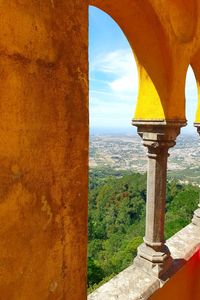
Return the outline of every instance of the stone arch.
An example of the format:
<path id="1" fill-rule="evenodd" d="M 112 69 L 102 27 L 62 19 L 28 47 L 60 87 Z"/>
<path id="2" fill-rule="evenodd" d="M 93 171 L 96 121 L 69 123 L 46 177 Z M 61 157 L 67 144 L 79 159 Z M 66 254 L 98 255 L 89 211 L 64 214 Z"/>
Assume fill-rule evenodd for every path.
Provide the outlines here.
<path id="1" fill-rule="evenodd" d="M 167 11 L 168 9 L 170 23 L 171 31 L 179 43 L 188 43 L 192 41 L 193 40 L 196 33 L 197 26 L 198 10 L 197 0 L 179 0 L 173 1 L 175 0 L 169 0 L 166 6 Z"/>
<path id="2" fill-rule="evenodd" d="M 138 101 L 135 116 L 136 119 L 154 119 L 163 120 L 168 117 L 168 103 L 170 87 L 172 83 L 172 57 L 169 45 L 168 37 L 155 10 L 149 1 L 135 1 L 125 0 L 122 2 L 99 0 L 91 0 L 90 4 L 101 9 L 113 18 L 122 30 L 127 38 L 133 51 L 137 62 L 139 77 L 139 86 Z"/>
<path id="3" fill-rule="evenodd" d="M 131 132 L 132 128 L 131 123 L 132 111 L 134 107 L 135 109 L 138 90 L 138 72 L 136 60 L 130 44 L 122 30 L 112 17 L 103 10 L 98 8 L 95 6 L 89 6 L 89 25 L 91 36 L 96 37 L 89 41 L 89 45 L 90 87 L 90 126 L 96 128 L 112 126 L 114 128 L 117 126 L 124 130 L 123 128 L 124 124 Z M 101 100 L 107 102 L 106 111 L 101 112 L 98 106 L 102 106 Z M 97 102 L 94 110 L 98 110 L 98 118 L 96 112 L 93 113 L 93 102 Z M 95 85 L 98 80 L 102 85 L 100 89 Z M 113 33 L 115 38 L 114 43 L 111 44 L 111 41 Z M 116 120 L 113 119 L 111 126 L 111 120 L 114 115 Z M 93 28 L 93 19 L 95 25 Z M 95 68 L 92 67 L 94 63 Z"/>

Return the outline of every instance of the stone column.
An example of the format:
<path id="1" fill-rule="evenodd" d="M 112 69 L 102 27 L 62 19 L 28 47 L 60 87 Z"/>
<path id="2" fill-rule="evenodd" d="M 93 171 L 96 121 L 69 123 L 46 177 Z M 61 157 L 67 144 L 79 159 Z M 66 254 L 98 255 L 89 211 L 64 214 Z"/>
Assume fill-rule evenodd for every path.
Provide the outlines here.
<path id="1" fill-rule="evenodd" d="M 200 202 L 199 200 L 198 209 L 194 211 L 193 220 L 192 218 L 192 223 L 195 225 L 200 226 Z M 200 135 L 200 123 L 194 123 L 194 125 L 197 129 L 198 134 Z"/>
<path id="2" fill-rule="evenodd" d="M 200 226 L 200 203 L 199 201 L 198 208 L 198 209 L 194 211 L 193 220 L 192 218 L 192 223 L 195 225 Z"/>
<path id="3" fill-rule="evenodd" d="M 165 202 L 166 200 L 166 181 L 168 152 L 169 148 L 174 146 L 176 138 L 180 131 L 181 124 L 173 123 L 168 124 L 158 123 L 145 123 L 133 121 L 133 125 L 137 126 L 138 130 L 138 134 L 142 137 L 144 146 L 148 148 L 148 160 L 147 183 L 147 192 L 146 215 L 146 227 L 144 241 L 144 243 L 138 247 L 138 254 L 134 262 L 137 266 L 141 267 L 147 271 L 153 273 L 155 276 L 160 277 L 170 268 L 172 261 L 169 250 L 165 244 L 164 235 Z"/>

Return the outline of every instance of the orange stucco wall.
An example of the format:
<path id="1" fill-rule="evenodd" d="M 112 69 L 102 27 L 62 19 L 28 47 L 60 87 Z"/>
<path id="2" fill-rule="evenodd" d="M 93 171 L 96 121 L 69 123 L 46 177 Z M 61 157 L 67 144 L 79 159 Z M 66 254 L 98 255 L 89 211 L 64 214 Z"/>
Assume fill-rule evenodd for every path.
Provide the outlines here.
<path id="1" fill-rule="evenodd" d="M 2 0 L 0 6 L 0 170 L 0 299 L 11 300 L 54 300 L 79 300 L 86 298 L 87 195 L 88 126 L 87 49 L 87 22 L 88 6 L 87 1 L 77 0 L 44 0 L 40 1 L 30 0 Z"/>
<path id="2" fill-rule="evenodd" d="M 169 282 L 165 284 L 163 288 L 160 289 L 149 299 L 152 300 L 199 300 L 200 298 L 200 252 L 198 252 L 188 261 L 184 267 L 171 278 L 170 278 Z"/>

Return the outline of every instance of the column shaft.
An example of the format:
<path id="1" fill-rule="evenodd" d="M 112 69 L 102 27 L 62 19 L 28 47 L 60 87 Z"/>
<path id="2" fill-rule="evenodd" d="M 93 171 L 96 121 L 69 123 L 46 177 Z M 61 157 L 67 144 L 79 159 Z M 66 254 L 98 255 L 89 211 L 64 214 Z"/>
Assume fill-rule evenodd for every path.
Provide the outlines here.
<path id="1" fill-rule="evenodd" d="M 175 146 L 175 140 L 180 131 L 180 127 L 185 125 L 184 124 L 174 123 L 167 124 L 160 122 L 155 122 L 151 123 L 147 122 L 134 122 L 132 124 L 138 127 L 138 133 L 142 138 L 144 146 L 148 148 L 148 158 L 147 181 L 147 192 L 146 215 L 146 225 L 144 243 L 138 247 L 138 255 L 134 261 L 135 265 L 160 278 L 166 273 L 168 272 L 172 264 L 172 259 L 169 250 L 165 244 L 164 237 L 165 201 L 166 203 L 166 186 L 167 168 L 168 148 Z"/>
<path id="2" fill-rule="evenodd" d="M 192 222 L 194 225 L 200 226 L 200 198 L 199 200 L 198 209 L 195 210 L 194 213 L 193 217 Z M 198 134 L 200 135 L 200 123 L 194 123 L 194 125 L 197 129 Z"/>
<path id="3" fill-rule="evenodd" d="M 149 147 L 148 156 L 148 161 L 147 184 L 147 194 L 146 217 L 146 226 L 145 237 L 144 239 L 146 244 L 153 247 L 158 250 L 162 248 L 164 241 L 164 214 L 165 210 L 166 188 L 166 178 L 167 160 L 168 152 L 166 148 L 160 149 Z"/>

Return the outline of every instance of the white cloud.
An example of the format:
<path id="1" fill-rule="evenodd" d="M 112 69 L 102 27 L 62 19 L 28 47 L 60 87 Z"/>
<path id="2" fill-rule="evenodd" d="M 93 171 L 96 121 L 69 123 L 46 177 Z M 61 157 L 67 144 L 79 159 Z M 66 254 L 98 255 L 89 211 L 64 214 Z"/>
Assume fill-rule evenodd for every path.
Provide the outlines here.
<path id="1" fill-rule="evenodd" d="M 110 83 L 110 85 L 111 89 L 115 92 L 134 93 L 136 93 L 137 89 L 137 85 L 138 79 L 131 74 L 128 74 L 123 76 L 119 78 L 118 78 Z"/>
<path id="2" fill-rule="evenodd" d="M 136 93 L 138 88 L 138 78 L 137 69 L 134 57 L 132 52 L 129 48 L 125 50 L 118 50 L 103 55 L 103 54 L 96 58 L 94 62 L 91 63 L 90 68 L 90 73 L 92 78 L 92 74 L 100 72 L 110 76 L 113 77 L 106 81 L 111 90 L 114 92 Z"/>
<path id="3" fill-rule="evenodd" d="M 123 126 L 130 126 L 130 121 L 134 113 L 136 103 L 138 87 L 138 78 L 137 69 L 133 54 L 129 48 L 125 50 L 118 50 L 104 54 L 99 55 L 95 60 L 91 62 L 90 67 L 90 121 L 93 126 Z M 197 104 L 197 89 L 194 74 L 190 66 L 188 69 L 186 80 L 186 112 L 189 124 L 194 121 Z"/>
<path id="4" fill-rule="evenodd" d="M 111 127 L 131 127 L 131 121 L 135 108 L 137 96 L 138 82 L 138 78 L 137 69 L 134 57 L 130 49 L 122 50 L 118 50 L 104 54 L 99 55 L 95 60 L 90 63 L 90 123 L 92 127 L 100 127 L 104 126 Z"/>
<path id="5" fill-rule="evenodd" d="M 103 105 L 107 103 L 114 103 L 112 104 L 118 103 L 127 104 L 133 108 L 135 105 L 137 95 L 136 93 L 128 94 L 121 92 L 117 93 L 116 91 L 114 92 L 111 90 L 105 91 L 107 90 L 91 90 L 90 93 L 90 103 L 91 105 L 95 104 L 96 105 L 98 104 Z"/>
<path id="6" fill-rule="evenodd" d="M 115 103 L 112 102 L 101 105 L 99 105 L 91 107 L 90 112 L 90 124 L 94 127 L 106 127 L 104 126 L 111 127 L 127 127 L 131 128 L 131 121 L 133 113 L 133 111 L 130 107 L 130 105 L 122 103 Z"/>

